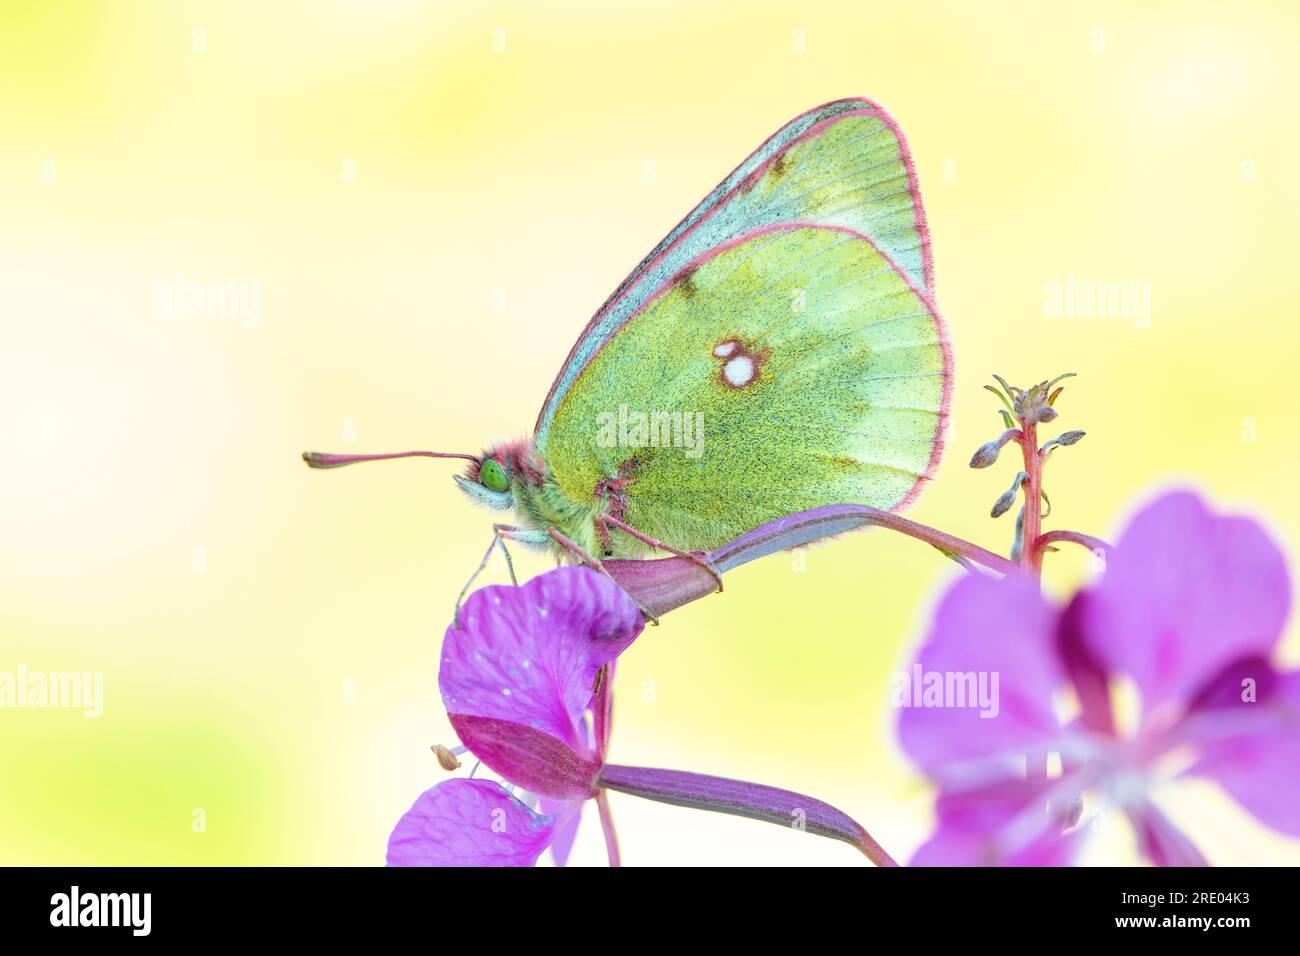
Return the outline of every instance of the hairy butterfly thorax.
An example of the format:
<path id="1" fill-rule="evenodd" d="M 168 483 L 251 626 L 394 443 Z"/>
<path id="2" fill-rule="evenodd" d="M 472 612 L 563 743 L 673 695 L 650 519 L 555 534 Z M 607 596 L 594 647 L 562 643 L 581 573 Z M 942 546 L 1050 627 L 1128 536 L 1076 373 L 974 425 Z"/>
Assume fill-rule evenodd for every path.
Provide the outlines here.
<path id="1" fill-rule="evenodd" d="M 530 440 L 520 439 L 494 446 L 470 463 L 463 476 L 455 476 L 458 485 L 472 500 L 495 509 L 514 509 L 515 524 L 501 530 L 510 532 L 513 540 L 554 551 L 560 557 L 572 559 L 575 555 L 548 532 L 551 527 L 588 552 L 597 547 L 594 523 L 599 510 L 597 501 L 575 502 L 563 493 Z"/>

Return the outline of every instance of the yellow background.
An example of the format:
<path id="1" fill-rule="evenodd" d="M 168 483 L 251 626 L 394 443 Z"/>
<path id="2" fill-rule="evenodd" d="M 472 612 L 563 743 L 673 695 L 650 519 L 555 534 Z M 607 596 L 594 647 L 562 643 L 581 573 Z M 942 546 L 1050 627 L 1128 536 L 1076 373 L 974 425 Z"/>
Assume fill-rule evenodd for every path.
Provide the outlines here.
<path id="1" fill-rule="evenodd" d="M 0 477 L 0 669 L 103 671 L 104 717 L 52 710 L 0 710 L 0 863 L 380 863 L 392 823 L 439 774 L 427 746 L 452 741 L 435 690 L 438 644 L 456 593 L 488 542 L 491 519 L 453 489 L 450 463 L 409 462 L 329 473 L 307 471 L 300 450 L 474 449 L 529 430 L 552 377 L 591 312 L 650 247 L 753 147 L 795 114 L 837 96 L 868 95 L 888 107 L 910 137 L 933 229 L 938 299 L 952 327 L 958 371 L 950 454 L 910 516 L 1004 551 L 1012 519 L 986 516 L 1013 470 L 967 471 L 969 452 L 1001 428 L 983 384 L 994 370 L 1021 384 L 1073 369 L 1058 424 L 1089 436 L 1053 459 L 1045 483 L 1057 511 L 1046 524 L 1109 535 L 1153 485 L 1189 480 L 1225 504 L 1265 516 L 1290 552 L 1298 533 L 1295 228 L 1300 197 L 1297 26 L 1283 6 L 1171 4 L 878 3 L 601 4 L 322 2 L 315 3 L 3 3 L 0 15 L 0 310 L 5 464 Z M 619 675 L 615 760 L 743 777 L 799 790 L 841 806 L 902 858 L 925 836 L 931 795 L 893 748 L 886 690 L 940 588 L 957 571 L 924 546 L 876 531 L 749 566 L 729 576 L 726 593 L 672 614 L 625 655 Z M 613 797 L 627 863 L 860 863 L 848 847 L 752 822 Z M 1194 786 L 1168 806 L 1214 862 L 1297 862 L 1298 847 L 1238 814 L 1209 786 Z M 155 315 L 153 286 L 180 274 L 187 280 L 260 282 L 262 321 Z M 1151 283 L 1151 322 L 1045 315 L 1044 286 L 1075 279 Z M 1050 583 L 1060 591 L 1085 575 L 1085 554 L 1049 557 Z M 1127 860 L 1132 839 L 1118 823 L 1101 829 L 1103 859 Z M 585 826 L 574 860 L 600 863 L 599 827 Z"/>

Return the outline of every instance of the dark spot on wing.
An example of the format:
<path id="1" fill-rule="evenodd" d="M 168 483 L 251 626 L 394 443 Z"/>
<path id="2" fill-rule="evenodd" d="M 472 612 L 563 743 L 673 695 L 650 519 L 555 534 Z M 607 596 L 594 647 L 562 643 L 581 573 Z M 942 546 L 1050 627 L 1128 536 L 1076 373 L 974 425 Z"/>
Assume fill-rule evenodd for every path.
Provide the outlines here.
<path id="1" fill-rule="evenodd" d="M 781 153 L 776 156 L 770 168 L 770 176 L 774 182 L 778 182 L 788 171 L 790 166 L 785 153 Z"/>
<path id="2" fill-rule="evenodd" d="M 677 280 L 677 286 L 680 290 L 682 295 L 689 300 L 694 298 L 698 290 L 694 280 L 696 269 L 692 268 L 682 271 Z"/>

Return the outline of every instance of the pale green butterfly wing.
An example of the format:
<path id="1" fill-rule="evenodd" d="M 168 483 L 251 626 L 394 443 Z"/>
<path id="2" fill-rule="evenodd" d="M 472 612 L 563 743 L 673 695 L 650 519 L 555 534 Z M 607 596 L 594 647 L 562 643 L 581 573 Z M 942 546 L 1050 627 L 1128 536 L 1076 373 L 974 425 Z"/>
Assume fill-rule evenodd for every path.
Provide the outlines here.
<path id="1" fill-rule="evenodd" d="M 797 222 L 844 227 L 870 236 L 875 243 L 914 284 L 929 292 L 932 286 L 930 244 L 921 201 L 905 140 L 895 122 L 881 109 L 845 112 L 821 123 L 766 162 L 739 190 L 739 195 L 719 217 L 738 225 L 747 221 L 753 228 L 781 222 Z"/>
<path id="2" fill-rule="evenodd" d="M 931 300 L 870 238 L 846 229 L 784 224 L 754 232 L 689 264 L 647 301 L 577 375 L 554 417 L 546 459 L 562 494 L 576 504 L 590 504 L 599 480 L 623 479 L 623 521 L 678 548 L 708 550 L 766 521 L 813 507 L 850 501 L 893 510 L 908 504 L 938 463 L 952 371 L 942 322 Z M 659 414 L 657 434 L 637 431 L 637 414 Z"/>
<path id="3" fill-rule="evenodd" d="M 789 221 L 840 226 L 871 236 L 877 245 L 920 290 L 931 291 L 932 273 L 929 236 L 911 157 L 901 130 L 886 112 L 867 99 L 845 99 L 822 105 L 792 120 L 755 151 L 704 199 L 633 271 L 593 317 L 568 356 L 540 412 L 535 431 L 536 447 L 545 454 L 553 419 L 569 388 L 590 360 L 657 289 L 688 264 L 716 248 L 760 228 Z"/>

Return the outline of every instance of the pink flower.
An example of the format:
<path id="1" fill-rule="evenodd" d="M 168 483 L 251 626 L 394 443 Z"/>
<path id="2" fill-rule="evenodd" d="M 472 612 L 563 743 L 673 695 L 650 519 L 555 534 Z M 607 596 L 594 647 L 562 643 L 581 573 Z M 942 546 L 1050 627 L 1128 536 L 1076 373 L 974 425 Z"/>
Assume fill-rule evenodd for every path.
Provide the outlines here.
<path id="1" fill-rule="evenodd" d="M 913 670 L 947 689 L 966 689 L 982 678 L 997 691 L 995 707 L 913 700 L 901 711 L 898 730 L 903 749 L 939 787 L 936 830 L 912 860 L 919 865 L 1061 865 L 1073 860 L 1095 814 L 1118 809 L 1132 822 L 1142 854 L 1158 865 L 1204 865 L 1205 857 L 1157 806 L 1159 788 L 1194 775 L 1215 781 L 1258 820 L 1288 834 L 1300 837 L 1300 671 L 1281 672 L 1270 662 L 1289 612 L 1290 582 L 1282 553 L 1260 525 L 1246 518 L 1215 515 L 1194 494 L 1179 492 L 1160 497 L 1132 518 L 1098 583 L 1059 609 L 1042 598 L 1034 581 L 1016 575 L 1000 581 L 970 575 L 956 584 L 942 598 Z M 1142 698 L 1140 715 L 1132 732 L 1121 731 L 1112 706 L 1111 689 L 1119 676 L 1129 677 Z M 1064 720 L 1058 707 L 1062 690 L 1072 691 L 1075 707 Z M 1049 753 L 1059 755 L 1061 773 L 1048 776 Z"/>
<path id="2" fill-rule="evenodd" d="M 444 781 L 422 795 L 395 828 L 389 842 L 388 859 L 392 865 L 532 865 L 546 848 L 553 846 L 557 862 L 563 864 L 574 839 L 585 799 L 596 796 L 604 746 L 604 722 L 593 729 L 585 717 L 594 704 L 596 678 L 640 633 L 644 625 L 636 602 L 612 583 L 585 568 L 563 568 L 540 576 L 519 587 L 490 586 L 473 593 L 461 610 L 461 626 L 447 628 L 438 683 L 452 724 L 463 744 L 488 767 L 515 786 L 542 798 L 537 811 L 498 783 L 463 778 Z"/>
<path id="3" fill-rule="evenodd" d="M 598 800 L 612 863 L 618 856 L 603 790 L 613 790 L 679 806 L 750 817 L 849 843 L 880 865 L 894 863 L 859 824 L 833 807 L 805 795 L 762 785 L 679 771 L 605 764 L 609 731 L 613 664 L 643 630 L 641 608 L 618 584 L 584 567 L 551 570 L 519 587 L 492 586 L 473 593 L 461 610 L 461 625 L 447 629 L 438 681 L 450 721 L 465 748 L 509 785 L 469 777 L 444 781 L 420 796 L 391 832 L 387 862 L 401 866 L 493 865 L 532 866 L 549 846 L 559 866 L 567 860 L 586 800 Z M 684 558 L 678 563 L 628 571 L 646 595 L 678 607 L 709 574 Z"/>

